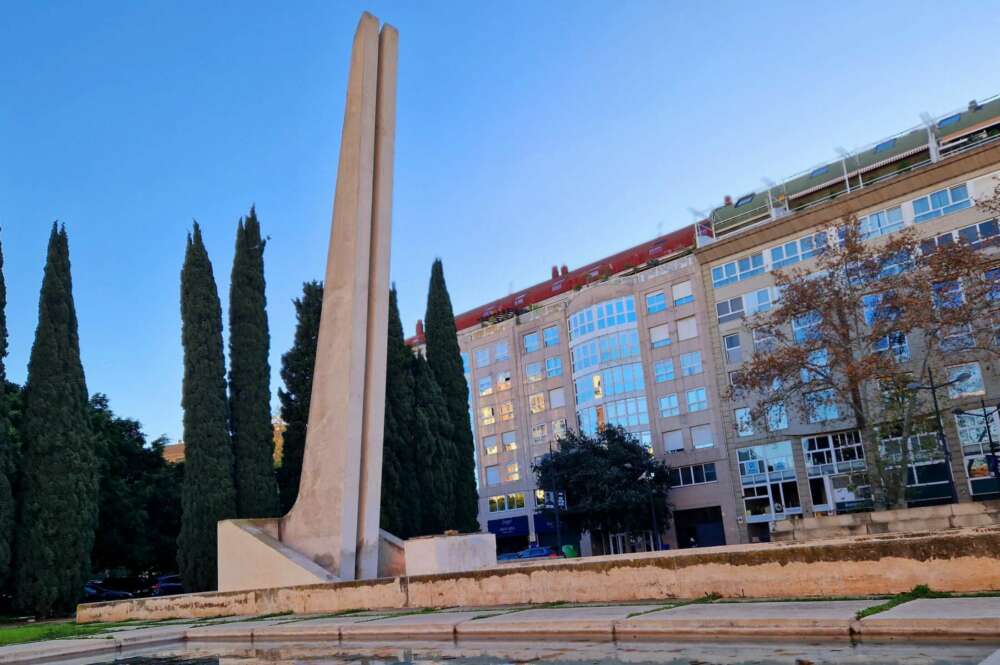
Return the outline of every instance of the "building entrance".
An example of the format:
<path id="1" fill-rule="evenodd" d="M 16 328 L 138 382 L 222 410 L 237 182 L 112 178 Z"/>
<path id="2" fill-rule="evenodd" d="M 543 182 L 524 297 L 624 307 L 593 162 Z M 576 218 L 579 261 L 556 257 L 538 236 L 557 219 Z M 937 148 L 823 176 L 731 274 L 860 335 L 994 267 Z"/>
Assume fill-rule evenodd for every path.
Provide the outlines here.
<path id="1" fill-rule="evenodd" d="M 673 516 L 674 527 L 676 531 L 678 548 L 719 546 L 726 544 L 721 507 L 716 506 L 693 509 L 674 511 Z"/>

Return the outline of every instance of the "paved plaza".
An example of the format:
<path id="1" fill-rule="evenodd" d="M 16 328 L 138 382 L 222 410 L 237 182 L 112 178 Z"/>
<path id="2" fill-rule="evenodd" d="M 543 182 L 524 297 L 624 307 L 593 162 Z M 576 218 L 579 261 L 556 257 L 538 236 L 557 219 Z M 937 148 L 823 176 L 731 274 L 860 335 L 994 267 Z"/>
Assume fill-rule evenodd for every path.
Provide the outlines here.
<path id="1" fill-rule="evenodd" d="M 446 644 L 471 643 L 483 639 L 502 639 L 542 644 L 562 640 L 627 643 L 633 639 L 650 639 L 665 643 L 675 638 L 721 637 L 733 639 L 758 638 L 805 641 L 819 638 L 853 640 L 920 637 L 940 642 L 975 639 L 1000 646 L 1000 597 L 917 599 L 857 620 L 858 612 L 884 604 L 886 599 L 794 601 L 686 602 L 613 605 L 571 605 L 551 607 L 493 607 L 414 611 L 374 611 L 330 616 L 294 615 L 251 618 L 237 617 L 189 622 L 167 621 L 124 626 L 92 637 L 23 644 L 0 648 L 0 663 L 55 662 L 59 660 L 94 658 L 101 654 L 129 654 L 136 649 L 164 646 L 191 647 L 224 642 L 244 644 L 271 643 L 295 644 L 304 648 L 310 643 L 361 645 L 405 640 Z"/>

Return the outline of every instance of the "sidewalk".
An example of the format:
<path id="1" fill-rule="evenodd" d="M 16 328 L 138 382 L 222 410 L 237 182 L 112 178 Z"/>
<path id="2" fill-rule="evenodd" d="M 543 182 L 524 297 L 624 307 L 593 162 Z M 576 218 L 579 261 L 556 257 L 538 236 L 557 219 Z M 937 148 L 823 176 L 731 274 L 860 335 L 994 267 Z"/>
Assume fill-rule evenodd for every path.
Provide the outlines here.
<path id="1" fill-rule="evenodd" d="M 501 638 L 522 642 L 568 639 L 602 642 L 650 639 L 665 643 L 675 638 L 769 638 L 797 642 L 819 638 L 925 638 L 939 642 L 975 638 L 1000 643 L 1000 597 L 917 599 L 858 620 L 857 612 L 883 604 L 885 599 L 855 600 L 709 602 L 613 605 L 584 605 L 541 608 L 481 608 L 406 612 L 400 611 L 368 612 L 335 616 L 292 615 L 254 619 L 238 618 L 197 623 L 173 623 L 124 629 L 92 637 L 17 645 L 0 648 L 0 663 L 47 662 L 102 653 L 121 653 L 133 648 L 152 645 L 204 645 L 218 641 L 291 643 L 342 642 L 344 648 L 357 644 L 403 640 L 459 642 Z"/>

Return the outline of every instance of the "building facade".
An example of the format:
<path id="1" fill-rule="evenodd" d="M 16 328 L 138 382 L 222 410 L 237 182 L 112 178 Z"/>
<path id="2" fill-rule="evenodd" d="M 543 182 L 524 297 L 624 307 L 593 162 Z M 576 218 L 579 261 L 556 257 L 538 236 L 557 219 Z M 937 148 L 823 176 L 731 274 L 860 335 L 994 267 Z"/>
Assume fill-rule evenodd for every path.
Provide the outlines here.
<path id="1" fill-rule="evenodd" d="M 476 443 L 481 528 L 497 534 L 499 551 L 514 551 L 534 542 L 554 545 L 554 525 L 537 511 L 547 497 L 535 485 L 532 464 L 554 447 L 567 428 L 590 432 L 609 424 L 623 426 L 671 466 L 671 527 L 659 538 L 669 547 L 703 546 L 768 540 L 772 523 L 805 515 L 863 509 L 864 455 L 859 435 L 842 413 L 829 413 L 818 422 L 801 422 L 794 413 L 777 414 L 769 433 L 754 432 L 744 419 L 750 404 L 729 398 L 731 378 L 758 345 L 747 321 L 776 302 L 773 269 L 811 265 L 837 226 L 854 214 L 870 242 L 907 227 L 929 241 L 965 240 L 986 245 L 999 234 L 996 220 L 976 205 L 1000 184 L 1000 100 L 993 100 L 941 118 L 759 192 L 729 199 L 705 220 L 575 270 L 552 268 L 551 279 L 455 317 L 470 390 L 470 411 Z M 970 374 L 971 378 L 946 396 L 946 435 L 952 459 L 952 476 L 961 501 L 995 495 L 999 489 L 986 467 L 982 419 L 950 415 L 953 406 L 971 410 L 1000 399 L 1000 380 L 988 359 L 957 353 L 948 375 Z M 947 471 L 943 458 L 916 459 L 910 473 L 913 503 L 946 501 Z M 649 534 L 562 534 L 564 542 L 579 542 L 584 553 L 643 550 L 657 541 Z M 1000 420 L 991 431 L 1000 441 Z"/>

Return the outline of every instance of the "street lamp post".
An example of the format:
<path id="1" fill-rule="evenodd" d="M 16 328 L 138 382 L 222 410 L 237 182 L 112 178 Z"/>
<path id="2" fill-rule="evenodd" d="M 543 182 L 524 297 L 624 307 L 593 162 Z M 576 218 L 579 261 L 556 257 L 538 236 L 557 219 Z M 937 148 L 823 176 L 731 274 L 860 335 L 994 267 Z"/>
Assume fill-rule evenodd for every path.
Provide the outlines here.
<path id="1" fill-rule="evenodd" d="M 968 412 L 960 408 L 954 408 L 953 413 L 959 416 L 971 416 L 983 418 L 990 452 L 988 457 L 990 470 L 997 481 L 998 491 L 1000 491 L 1000 458 L 997 457 L 1000 450 L 992 435 L 992 420 L 1000 411 L 1000 404 L 991 411 L 987 411 L 987 406 L 984 398 L 980 398 L 982 413 L 978 413 Z"/>
<path id="2" fill-rule="evenodd" d="M 643 472 L 639 479 L 649 481 L 649 491 L 648 491 L 650 502 L 653 545 L 655 551 L 659 551 L 661 547 L 660 535 L 658 530 L 653 485 L 653 481 L 655 477 L 655 472 Z"/>
<path id="3" fill-rule="evenodd" d="M 972 376 L 967 372 L 963 372 L 955 378 L 947 382 L 936 384 L 930 366 L 927 369 L 928 384 L 910 383 L 907 387 L 912 390 L 926 389 L 930 391 L 935 414 L 938 441 L 942 451 L 946 465 L 950 497 L 951 503 L 957 503 L 958 499 L 952 470 L 951 455 L 944 432 L 943 423 L 937 397 L 937 389 L 947 387 L 967 380 Z M 901 445 L 909 445 L 904 440 Z"/>

